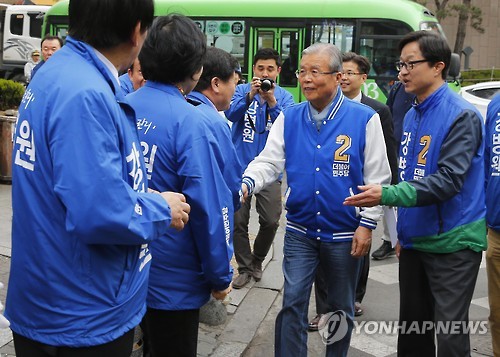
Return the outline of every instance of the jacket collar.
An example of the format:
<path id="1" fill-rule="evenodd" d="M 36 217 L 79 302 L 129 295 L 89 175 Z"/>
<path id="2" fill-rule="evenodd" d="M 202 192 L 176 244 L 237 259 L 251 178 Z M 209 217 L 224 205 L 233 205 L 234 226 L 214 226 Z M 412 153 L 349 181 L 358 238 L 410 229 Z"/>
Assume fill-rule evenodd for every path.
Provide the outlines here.
<path id="1" fill-rule="evenodd" d="M 446 82 L 445 83 L 429 96 L 421 103 L 418 103 L 416 99 L 414 100 L 412 104 L 413 108 L 419 112 L 425 112 L 425 111 L 438 105 L 441 100 L 446 93 L 450 90 Z"/>
<path id="2" fill-rule="evenodd" d="M 113 91 L 118 101 L 124 101 L 124 95 L 119 83 L 115 78 L 114 74 L 110 70 L 102 61 L 97 55 L 95 49 L 91 46 L 81 41 L 74 39 L 70 36 L 67 36 L 65 46 L 68 46 L 71 50 L 75 52 L 81 56 L 87 61 L 93 64 L 103 76 L 107 83 L 109 84 Z"/>
<path id="3" fill-rule="evenodd" d="M 148 87 L 156 89 L 174 96 L 178 96 L 178 97 L 183 99 L 186 100 L 184 96 L 176 86 L 172 84 L 156 82 L 157 81 L 148 80 L 143 86 Z"/>
<path id="4" fill-rule="evenodd" d="M 211 107 L 215 110 L 217 111 L 216 107 L 215 106 L 208 97 L 207 97 L 202 93 L 197 91 L 193 91 L 187 96 L 199 102 L 207 105 Z"/>

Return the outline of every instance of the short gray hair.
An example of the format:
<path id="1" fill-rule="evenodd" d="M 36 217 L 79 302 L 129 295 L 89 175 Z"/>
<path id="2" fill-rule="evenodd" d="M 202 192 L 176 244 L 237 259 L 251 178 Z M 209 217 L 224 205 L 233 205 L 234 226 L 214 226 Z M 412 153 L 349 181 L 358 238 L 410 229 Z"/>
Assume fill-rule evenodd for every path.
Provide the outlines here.
<path id="1" fill-rule="evenodd" d="M 342 71 L 342 56 L 340 50 L 335 45 L 328 43 L 321 43 L 317 42 L 308 47 L 302 51 L 302 57 L 306 55 L 322 53 L 326 53 L 330 59 L 330 71 L 334 72 L 338 72 Z"/>

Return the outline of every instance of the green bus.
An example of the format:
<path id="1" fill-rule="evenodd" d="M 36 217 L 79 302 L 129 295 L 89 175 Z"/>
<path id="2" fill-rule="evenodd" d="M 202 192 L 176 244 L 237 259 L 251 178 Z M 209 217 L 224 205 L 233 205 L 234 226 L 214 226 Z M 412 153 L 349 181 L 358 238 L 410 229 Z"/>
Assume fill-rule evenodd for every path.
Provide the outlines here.
<path id="1" fill-rule="evenodd" d="M 240 60 L 243 74 L 246 78 L 252 78 L 252 62 L 255 52 L 262 47 L 273 47 L 281 54 L 283 63 L 278 83 L 293 94 L 296 101 L 302 101 L 302 96 L 295 73 L 299 63 L 301 51 L 314 42 L 334 43 L 342 52 L 353 51 L 367 57 L 372 65 L 368 80 L 363 89 L 365 94 L 384 102 L 388 90 L 397 77 L 397 71 L 394 64 L 399 58 L 397 47 L 399 40 L 407 33 L 416 30 L 432 30 L 443 34 L 441 27 L 432 13 L 420 4 L 409 0 L 219 0 L 155 0 L 155 15 L 159 16 L 174 13 L 182 13 L 195 21 L 206 36 L 207 45 L 224 49 Z M 68 1 L 61 1 L 50 8 L 45 17 L 43 33 L 56 35 L 65 38 L 68 26 Z M 456 80 L 454 85 L 459 86 Z"/>

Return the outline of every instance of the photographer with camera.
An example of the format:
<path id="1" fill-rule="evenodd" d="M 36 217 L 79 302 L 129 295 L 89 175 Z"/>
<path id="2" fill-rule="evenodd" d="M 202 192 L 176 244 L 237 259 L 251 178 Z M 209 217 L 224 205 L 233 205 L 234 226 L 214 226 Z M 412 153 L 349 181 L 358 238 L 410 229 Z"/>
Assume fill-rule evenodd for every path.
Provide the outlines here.
<path id="1" fill-rule="evenodd" d="M 262 48 L 257 51 L 253 63 L 253 77 L 250 83 L 238 85 L 229 109 L 225 112 L 226 118 L 232 122 L 232 138 L 243 169 L 262 151 L 266 143 L 270 129 L 276 119 L 283 109 L 295 103 L 291 94 L 276 84 L 276 79 L 281 70 L 281 61 L 279 53 L 271 48 Z M 251 199 L 249 198 L 235 214 L 234 241 L 234 249 L 239 275 L 233 282 L 233 288 L 238 289 L 243 287 L 253 278 L 258 282 L 262 276 L 262 263 L 266 256 L 274 239 L 281 214 L 281 176 L 277 181 L 255 195 L 260 227 L 254 243 L 253 254 L 250 246 L 248 232 L 248 227 L 250 215 Z"/>

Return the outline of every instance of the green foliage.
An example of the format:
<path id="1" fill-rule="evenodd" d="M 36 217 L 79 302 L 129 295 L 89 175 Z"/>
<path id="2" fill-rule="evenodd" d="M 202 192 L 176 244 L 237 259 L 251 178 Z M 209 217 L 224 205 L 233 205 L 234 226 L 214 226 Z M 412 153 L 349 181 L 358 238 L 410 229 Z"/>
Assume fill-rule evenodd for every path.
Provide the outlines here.
<path id="1" fill-rule="evenodd" d="M 434 0 L 434 4 L 436 8 L 436 18 L 440 21 L 444 19 L 449 16 L 454 17 L 458 16 L 462 14 L 468 18 L 470 18 L 470 26 L 480 33 L 484 33 L 485 29 L 482 27 L 483 15 L 481 10 L 479 7 L 468 4 L 471 1 L 465 1 L 461 0 L 461 4 L 452 4 L 448 5 L 449 0 Z M 412 0 L 424 6 L 427 6 L 427 0 Z"/>
<path id="2" fill-rule="evenodd" d="M 462 13 L 470 19 L 470 26 L 480 33 L 484 33 L 485 29 L 482 26 L 482 20 L 483 22 L 482 14 L 482 10 L 475 6 L 469 6 L 462 4 L 456 4 L 451 6 L 451 10 L 457 14 L 461 14 Z M 452 13 L 451 16 L 455 16 Z"/>
<path id="3" fill-rule="evenodd" d="M 469 70 L 461 72 L 461 85 L 464 86 L 470 85 L 482 82 L 491 81 L 500 81 L 500 69 L 484 69 L 480 70 Z"/>
<path id="4" fill-rule="evenodd" d="M 25 88 L 22 84 L 10 80 L 0 79 L 0 110 L 14 109 L 18 107 L 24 94 Z"/>

